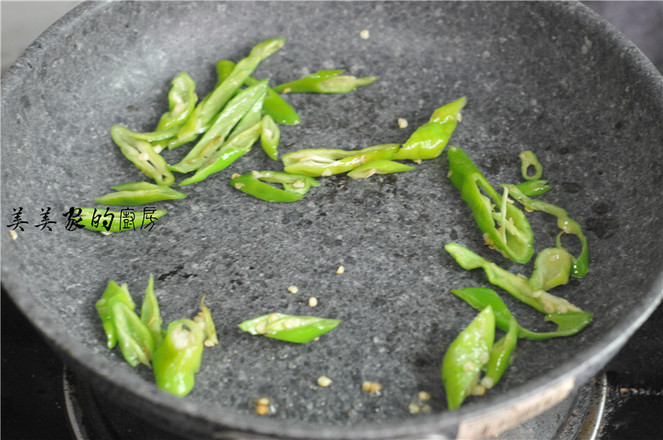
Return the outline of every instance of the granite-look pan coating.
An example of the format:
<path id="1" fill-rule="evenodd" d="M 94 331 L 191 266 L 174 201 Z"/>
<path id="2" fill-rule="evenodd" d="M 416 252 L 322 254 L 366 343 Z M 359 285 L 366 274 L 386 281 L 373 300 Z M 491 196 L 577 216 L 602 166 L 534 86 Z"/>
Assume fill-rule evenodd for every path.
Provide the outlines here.
<path id="1" fill-rule="evenodd" d="M 410 437 L 432 432 L 452 435 L 461 421 L 501 409 L 564 383 L 582 384 L 606 362 L 660 301 L 662 256 L 663 80 L 632 44 L 580 4 L 542 3 L 315 2 L 269 3 L 94 2 L 82 5 L 41 36 L 8 72 L 2 83 L 2 219 L 8 225 L 14 208 L 21 207 L 29 224 L 13 242 L 6 227 L 2 235 L 2 283 L 14 300 L 44 335 L 80 373 L 86 374 L 99 388 L 151 420 L 192 436 L 248 432 L 285 437 Z M 590 273 L 554 291 L 595 314 L 595 322 L 577 337 L 540 342 L 521 341 L 514 364 L 497 387 L 480 399 L 470 399 L 459 412 L 447 412 L 439 371 L 445 348 L 476 313 L 448 290 L 487 283 L 481 271 L 465 272 L 443 251 L 443 245 L 454 240 L 513 270 L 528 275 L 533 265 L 518 266 L 485 248 L 469 210 L 447 178 L 446 155 L 423 163 L 411 172 L 356 181 L 343 177 L 321 178 L 322 185 L 295 204 L 269 204 L 230 188 L 230 174 L 279 167 L 257 148 L 227 170 L 185 190 L 189 198 L 160 204 L 169 211 L 151 230 L 107 235 L 65 230 L 63 213 L 72 205 L 90 205 L 112 185 L 144 178 L 113 144 L 108 131 L 114 123 L 139 131 L 150 131 L 166 109 L 171 77 L 185 70 L 196 80 L 201 97 L 215 84 L 214 63 L 221 59 L 239 60 L 260 40 L 286 36 L 287 46 L 260 65 L 254 76 L 283 83 L 320 69 L 344 69 L 356 76 L 380 75 L 380 81 L 347 95 L 291 95 L 288 100 L 300 112 L 302 124 L 282 128 L 281 154 L 301 148 L 361 148 L 380 143 L 401 142 L 439 106 L 464 95 L 469 99 L 451 143 L 465 149 L 492 182 L 520 182 L 519 152 L 529 148 L 537 154 L 554 189 L 544 198 L 563 207 L 584 226 L 590 245 Z M 194 316 L 203 293 L 219 328 L 220 346 L 206 351 L 194 392 L 181 400 L 158 391 L 148 369 L 128 367 L 117 350 L 108 351 L 94 305 L 108 281 L 126 282 L 138 302 L 152 273 L 165 321 Z M 297 345 L 246 335 L 237 328 L 239 321 L 273 311 L 339 318 L 342 325 L 313 344 Z M 552 245 L 557 229 L 553 218 L 532 213 L 537 250 Z M 411 396 L 422 389 L 432 394 L 432 413 L 413 417 L 406 409 Z M 505 296 L 505 300 L 524 326 L 543 328 L 538 314 Z M 248 402 L 265 394 L 278 405 L 274 417 L 256 417 Z M 360 390 L 363 380 L 381 382 L 384 394 L 377 398 Z M 40 210 L 50 206 L 53 232 L 39 230 Z M 172 164 L 186 152 L 184 147 L 164 154 Z M 328 389 L 315 385 L 322 374 L 334 380 Z M 306 302 L 312 295 L 320 302 L 314 310 Z M 398 117 L 410 121 L 407 129 L 398 128 Z M 286 289 L 293 284 L 300 289 L 295 296 Z"/>

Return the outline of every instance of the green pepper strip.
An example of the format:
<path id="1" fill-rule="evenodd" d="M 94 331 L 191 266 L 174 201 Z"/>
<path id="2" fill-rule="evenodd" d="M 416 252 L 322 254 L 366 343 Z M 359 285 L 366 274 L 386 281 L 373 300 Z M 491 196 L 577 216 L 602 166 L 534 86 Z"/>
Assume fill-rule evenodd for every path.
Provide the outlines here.
<path id="1" fill-rule="evenodd" d="M 172 87 L 168 94 L 169 106 L 169 111 L 162 115 L 155 131 L 167 129 L 177 128 L 183 125 L 191 115 L 196 105 L 197 97 L 195 90 L 196 85 L 192 78 L 184 71 L 174 77 L 172 81 Z"/>
<path id="2" fill-rule="evenodd" d="M 532 180 L 515 185 L 521 192 L 527 196 L 536 196 L 541 195 L 549 191 L 552 187 L 548 185 L 546 180 Z"/>
<path id="3" fill-rule="evenodd" d="M 543 290 L 535 290 L 531 288 L 528 281 L 525 277 L 508 272 L 495 264 L 483 258 L 464 247 L 455 243 L 450 243 L 445 246 L 445 250 L 447 250 L 462 268 L 469 270 L 480 268 L 484 270 L 490 283 L 503 289 L 522 302 L 529 305 L 539 311 L 546 314 L 559 313 L 565 313 L 571 311 L 582 311 L 580 309 L 564 299 L 553 295 Z"/>
<path id="4" fill-rule="evenodd" d="M 263 119 L 262 129 L 260 137 L 261 145 L 264 152 L 273 160 L 278 160 L 278 146 L 280 139 L 280 130 L 278 126 L 270 115 L 266 114 Z"/>
<path id="5" fill-rule="evenodd" d="M 233 98 L 215 120 L 213 124 L 205 134 L 181 161 L 175 165 L 169 166 L 171 170 L 182 173 L 190 172 L 198 169 L 205 163 L 209 155 L 224 143 L 231 131 L 254 106 L 256 102 L 261 100 L 264 96 L 267 85 L 266 81 L 246 89 Z"/>
<path id="6" fill-rule="evenodd" d="M 561 236 L 563 233 L 576 235 L 581 242 L 582 248 L 580 255 L 573 260 L 572 269 L 571 273 L 574 277 L 581 278 L 585 276 L 588 270 L 588 244 L 585 236 L 579 223 L 569 217 L 567 211 L 560 207 L 537 199 L 531 199 L 524 194 L 514 185 L 503 185 L 510 193 L 513 197 L 527 209 L 537 211 L 542 211 L 557 217 L 557 223 L 562 232 L 558 236 L 556 242 L 556 247 L 561 248 Z"/>
<path id="7" fill-rule="evenodd" d="M 478 381 L 482 369 L 489 359 L 489 355 L 494 341 L 495 319 L 492 309 L 489 305 L 479 313 L 474 319 L 457 337 L 451 344 L 444 355 L 441 371 L 441 376 L 444 384 L 449 410 L 455 410 L 460 406 L 467 396 L 471 394 Z"/>
<path id="8" fill-rule="evenodd" d="M 375 174 L 387 174 L 410 171 L 415 167 L 386 159 L 376 159 L 358 167 L 348 172 L 348 177 L 356 179 L 370 177 Z"/>
<path id="9" fill-rule="evenodd" d="M 550 332 L 533 332 L 518 325 L 518 337 L 531 340 L 542 340 L 575 335 L 589 324 L 593 318 L 593 314 L 589 312 L 579 311 L 560 313 L 546 315 L 545 320 L 557 324 L 557 330 Z M 504 331 L 510 330 L 510 322 L 515 319 L 505 304 L 499 296 L 493 289 L 482 287 L 470 287 L 472 288 L 455 289 L 450 291 L 454 294 L 465 301 L 476 310 L 481 310 L 490 305 L 493 309 L 496 321 L 496 326 Z"/>
<path id="10" fill-rule="evenodd" d="M 158 185 L 169 186 L 174 182 L 174 177 L 170 171 L 164 158 L 154 150 L 152 146 L 149 142 L 138 139 L 132 136 L 132 132 L 121 126 L 116 125 L 111 128 L 111 135 L 114 141 L 120 148 L 123 154 L 139 169 L 149 177 L 155 180 Z"/>
<path id="11" fill-rule="evenodd" d="M 154 290 L 154 279 L 152 275 L 150 275 L 141 308 L 141 313 L 140 318 L 150 332 L 155 346 L 158 346 L 161 342 L 163 337 L 162 320 L 158 303 Z"/>
<path id="12" fill-rule="evenodd" d="M 462 198 L 467 202 L 474 214 L 474 219 L 482 232 L 487 245 L 497 250 L 506 257 L 519 263 L 526 263 L 531 257 L 534 251 L 532 229 L 524 213 L 497 192 L 463 151 L 456 147 L 450 147 L 448 152 L 449 164 L 449 177 L 454 186 L 460 190 Z M 495 212 L 495 205 L 500 207 L 499 211 Z M 488 197 L 492 198 L 494 205 Z M 488 196 L 483 194 L 482 189 Z"/>
<path id="13" fill-rule="evenodd" d="M 273 202 L 293 202 L 299 200 L 308 192 L 311 187 L 316 187 L 320 185 L 318 181 L 311 177 L 304 175 L 273 171 L 253 171 L 242 176 L 237 175 L 233 177 L 230 183 L 235 188 L 262 200 Z M 284 189 L 277 188 L 264 182 L 277 183 L 282 184 Z"/>
<path id="14" fill-rule="evenodd" d="M 184 396 L 191 391 L 195 383 L 195 375 L 200 369 L 205 336 L 202 328 L 195 322 L 189 319 L 180 319 L 169 324 L 163 341 L 154 352 L 153 359 L 153 368 L 157 386 L 163 390 L 178 397 Z"/>
<path id="15" fill-rule="evenodd" d="M 432 159 L 438 157 L 443 151 L 456 127 L 460 117 L 460 112 L 466 103 L 466 98 L 464 97 L 445 105 L 435 110 L 428 123 L 418 127 L 406 142 L 402 146 L 394 158 L 397 160 L 417 160 Z"/>
<path id="16" fill-rule="evenodd" d="M 322 70 L 297 80 L 274 87 L 274 91 L 278 93 L 305 93 L 309 92 L 318 93 L 328 93 L 341 94 L 354 91 L 357 87 L 364 86 L 372 83 L 378 79 L 378 76 L 370 77 L 357 78 L 353 76 L 341 75 L 344 71 L 342 70 Z"/>
<path id="17" fill-rule="evenodd" d="M 121 351 L 126 362 L 135 367 L 139 362 L 150 367 L 150 361 L 154 352 L 155 346 L 153 338 L 150 331 L 133 310 L 126 303 L 119 301 L 114 301 L 111 307 L 111 312 L 114 325 L 117 332 L 117 337 Z"/>
<path id="18" fill-rule="evenodd" d="M 258 140 L 261 130 L 262 122 L 258 123 L 219 146 L 215 150 L 211 151 L 194 175 L 182 181 L 179 185 L 183 186 L 199 182 L 213 174 L 223 170 L 229 166 L 240 157 L 248 153 L 251 149 L 253 144 Z"/>
<path id="19" fill-rule="evenodd" d="M 265 315 L 242 322 L 239 326 L 240 329 L 253 335 L 263 335 L 275 339 L 296 343 L 306 343 L 312 341 L 316 338 L 336 328 L 341 321 L 334 319 L 330 319 L 308 316 L 295 316 L 278 313 L 273 313 Z"/>
<path id="20" fill-rule="evenodd" d="M 134 216 L 129 218 L 131 227 L 121 224 L 123 218 L 127 220 L 128 216 L 123 217 L 121 212 L 105 210 L 99 210 L 96 208 L 76 208 L 80 209 L 80 213 L 72 218 L 80 225 L 89 230 L 105 233 L 111 233 L 132 230 L 136 228 L 143 228 L 152 223 L 160 217 L 164 215 L 167 211 L 162 209 L 151 211 L 145 209 L 141 212 L 130 212 Z M 110 223 L 105 219 L 110 217 Z M 96 218 L 95 220 L 95 211 L 97 211 Z"/>
<path id="21" fill-rule="evenodd" d="M 204 347 L 211 347 L 219 344 L 216 328 L 212 318 L 211 313 L 204 303 L 204 295 L 200 302 L 201 312 L 193 320 L 203 329 L 204 333 Z"/>
<path id="22" fill-rule="evenodd" d="M 255 46 L 247 57 L 239 61 L 230 75 L 203 100 L 196 107 L 186 123 L 181 128 L 178 134 L 168 145 L 169 150 L 178 147 L 195 139 L 197 135 L 206 131 L 212 124 L 215 117 L 256 68 L 260 62 L 281 48 L 285 42 L 284 38 L 263 41 Z"/>
<path id="23" fill-rule="evenodd" d="M 522 176 L 525 180 L 529 181 L 534 180 L 539 180 L 541 177 L 543 172 L 543 168 L 538 160 L 537 156 L 531 150 L 526 150 L 521 152 L 519 156 L 521 160 L 521 170 Z M 528 171 L 530 167 L 534 168 L 534 174 L 529 174 Z"/>
<path id="24" fill-rule="evenodd" d="M 111 189 L 117 191 L 94 199 L 94 201 L 102 205 L 129 206 L 146 205 L 157 201 L 182 199 L 187 197 L 187 195 L 171 188 L 146 182 L 138 182 L 134 183 L 129 183 L 111 186 Z"/>
<path id="25" fill-rule="evenodd" d="M 268 88 L 262 108 L 264 114 L 272 117 L 277 124 L 288 125 L 295 125 L 300 123 L 300 118 L 296 111 L 276 92 L 272 88 Z M 229 75 L 235 65 L 232 61 L 222 60 L 217 63 L 217 74 L 220 82 Z M 260 82 L 252 77 L 248 77 L 245 82 L 246 86 L 251 86 Z"/>
<path id="26" fill-rule="evenodd" d="M 107 347 L 110 349 L 114 348 L 117 342 L 117 332 L 114 325 L 111 312 L 112 306 L 115 302 L 119 301 L 125 303 L 132 311 L 135 307 L 135 304 L 128 290 L 127 283 L 120 286 L 115 281 L 110 281 L 100 299 L 96 302 L 95 307 L 101 319 L 107 339 Z"/>
<path id="27" fill-rule="evenodd" d="M 516 346 L 518 338 L 518 325 L 514 318 L 509 322 L 509 328 L 507 333 L 493 345 L 488 362 L 485 367 L 485 374 L 480 383 L 484 387 L 489 389 L 498 383 L 511 362 L 512 356 Z"/>
<path id="28" fill-rule="evenodd" d="M 359 166 L 377 159 L 391 159 L 395 155 L 399 148 L 399 144 L 382 144 L 358 150 L 328 149 L 304 149 L 282 155 L 282 160 L 284 164 L 284 170 L 289 173 L 305 174 L 313 177 L 320 176 L 327 177 L 332 175 L 350 171 Z"/>
<path id="29" fill-rule="evenodd" d="M 547 291 L 557 286 L 567 284 L 571 270 L 573 258 L 566 249 L 559 247 L 554 248 L 547 248 L 540 251 L 535 260 L 533 273 L 529 281 L 530 286 L 535 290 L 543 290 Z"/>

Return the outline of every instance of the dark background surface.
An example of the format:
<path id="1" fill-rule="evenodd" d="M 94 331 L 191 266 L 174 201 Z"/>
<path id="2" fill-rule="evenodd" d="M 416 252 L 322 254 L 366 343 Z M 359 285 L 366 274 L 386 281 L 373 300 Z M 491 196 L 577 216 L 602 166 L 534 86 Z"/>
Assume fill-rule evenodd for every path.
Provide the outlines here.
<path id="1" fill-rule="evenodd" d="M 66 439 L 70 437 L 62 389 L 62 363 L 15 307 L 3 290 L 1 324 L 2 342 L 2 437 L 6 439 Z M 660 438 L 658 418 L 663 412 L 663 370 L 660 366 L 663 361 L 663 308 L 659 308 L 606 368 L 610 386 L 608 396 L 611 409 L 607 415 L 604 428 L 600 440 Z M 622 30 L 626 36 L 636 43 L 658 68 L 663 72 L 663 2 L 586 2 L 586 4 Z M 3 25 L 8 18 L 3 4 Z M 3 40 L 3 63 L 6 44 Z M 18 21 L 27 17 L 15 17 Z"/>

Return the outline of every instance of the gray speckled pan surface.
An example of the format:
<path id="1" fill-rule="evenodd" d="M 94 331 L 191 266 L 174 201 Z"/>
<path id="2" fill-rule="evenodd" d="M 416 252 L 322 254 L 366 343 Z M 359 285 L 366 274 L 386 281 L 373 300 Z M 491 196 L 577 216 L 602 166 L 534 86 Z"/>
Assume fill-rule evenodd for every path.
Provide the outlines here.
<path id="1" fill-rule="evenodd" d="M 2 83 L 2 217 L 8 225 L 14 208 L 21 206 L 28 224 L 15 242 L 2 232 L 2 283 L 14 300 L 66 359 L 107 393 L 151 419 L 193 436 L 230 431 L 301 437 L 404 436 L 454 432 L 459 422 L 514 404 L 570 378 L 581 384 L 609 359 L 660 300 L 662 256 L 663 80 L 637 49 L 581 5 L 552 3 L 237 3 L 121 2 L 83 4 L 40 37 L 7 73 Z M 448 292 L 452 288 L 487 284 L 482 273 L 462 271 L 441 247 L 454 240 L 519 273 L 530 274 L 531 264 L 519 267 L 485 248 L 467 207 L 448 180 L 446 154 L 407 173 L 355 181 L 342 177 L 327 178 L 297 204 L 269 204 L 252 198 L 228 186 L 231 173 L 279 167 L 257 148 L 227 170 L 199 184 L 186 187 L 187 199 L 161 205 L 170 211 L 150 230 L 104 236 L 86 231 L 66 232 L 62 215 L 72 205 L 90 205 L 113 184 L 141 180 L 144 176 L 125 160 L 108 135 L 113 123 L 138 131 L 151 131 L 166 108 L 170 79 L 181 70 L 192 74 L 201 97 L 215 84 L 214 63 L 220 59 L 240 60 L 260 40 L 286 36 L 287 46 L 260 65 L 254 76 L 282 83 L 320 69 L 342 68 L 357 76 L 380 75 L 380 81 L 348 95 L 291 95 L 288 99 L 301 114 L 302 124 L 282 129 L 281 153 L 309 147 L 359 148 L 386 142 L 401 142 L 439 106 L 465 94 L 469 103 L 451 143 L 465 149 L 492 182 L 520 182 L 518 153 L 525 148 L 535 150 L 554 189 L 544 199 L 564 206 L 585 228 L 590 245 L 590 273 L 554 291 L 595 314 L 595 322 L 577 337 L 540 342 L 521 341 L 514 364 L 497 388 L 454 413 L 447 412 L 439 370 L 445 348 L 476 313 Z M 168 396 L 154 387 L 149 369 L 128 367 L 117 350 L 108 351 L 93 305 L 110 279 L 127 283 L 138 302 L 152 272 L 165 321 L 193 316 L 203 293 L 217 323 L 221 345 L 206 351 L 194 391 L 183 400 Z M 314 344 L 296 345 L 245 335 L 235 326 L 244 319 L 273 311 L 341 318 L 343 324 Z M 532 213 L 537 249 L 552 245 L 557 229 L 554 219 Z M 430 415 L 414 416 L 407 412 L 408 400 L 421 389 L 432 394 Z M 524 326 L 544 328 L 539 315 L 505 296 L 505 300 Z M 265 394 L 279 406 L 274 417 L 254 416 L 248 402 Z M 51 207 L 55 224 L 52 233 L 34 228 L 44 207 Z M 384 393 L 376 398 L 360 391 L 364 379 L 382 383 Z M 184 147 L 164 154 L 172 164 L 185 153 Z M 315 384 L 321 374 L 334 380 L 325 390 Z M 309 295 L 320 300 L 315 310 L 306 305 Z M 397 118 L 407 118 L 410 127 L 398 129 Z M 300 287 L 297 296 L 287 292 L 290 284 Z M 369 40 L 358 37 L 362 29 L 370 30 Z"/>

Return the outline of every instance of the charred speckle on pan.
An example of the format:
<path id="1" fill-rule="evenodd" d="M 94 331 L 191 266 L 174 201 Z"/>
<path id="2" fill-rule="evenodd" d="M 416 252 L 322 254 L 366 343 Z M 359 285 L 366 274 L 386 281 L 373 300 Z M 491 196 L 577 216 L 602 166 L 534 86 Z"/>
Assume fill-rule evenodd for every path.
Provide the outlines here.
<path id="1" fill-rule="evenodd" d="M 610 205 L 607 203 L 603 202 L 599 202 L 599 203 L 594 204 L 591 208 L 592 211 L 598 215 L 603 215 L 607 214 L 610 210 Z"/>
<path id="2" fill-rule="evenodd" d="M 610 215 L 605 216 L 588 218 L 585 223 L 587 231 L 592 231 L 598 238 L 602 239 L 606 239 L 614 236 L 619 228 L 619 223 L 618 219 Z"/>
<path id="3" fill-rule="evenodd" d="M 566 193 L 575 194 L 581 191 L 582 187 L 581 185 L 575 182 L 562 182 L 561 185 L 563 189 Z"/>
<path id="4" fill-rule="evenodd" d="M 174 276 L 178 274 L 178 272 L 184 268 L 184 265 L 178 265 L 171 271 L 160 275 L 156 278 L 160 281 L 165 281 L 169 278 Z"/>

